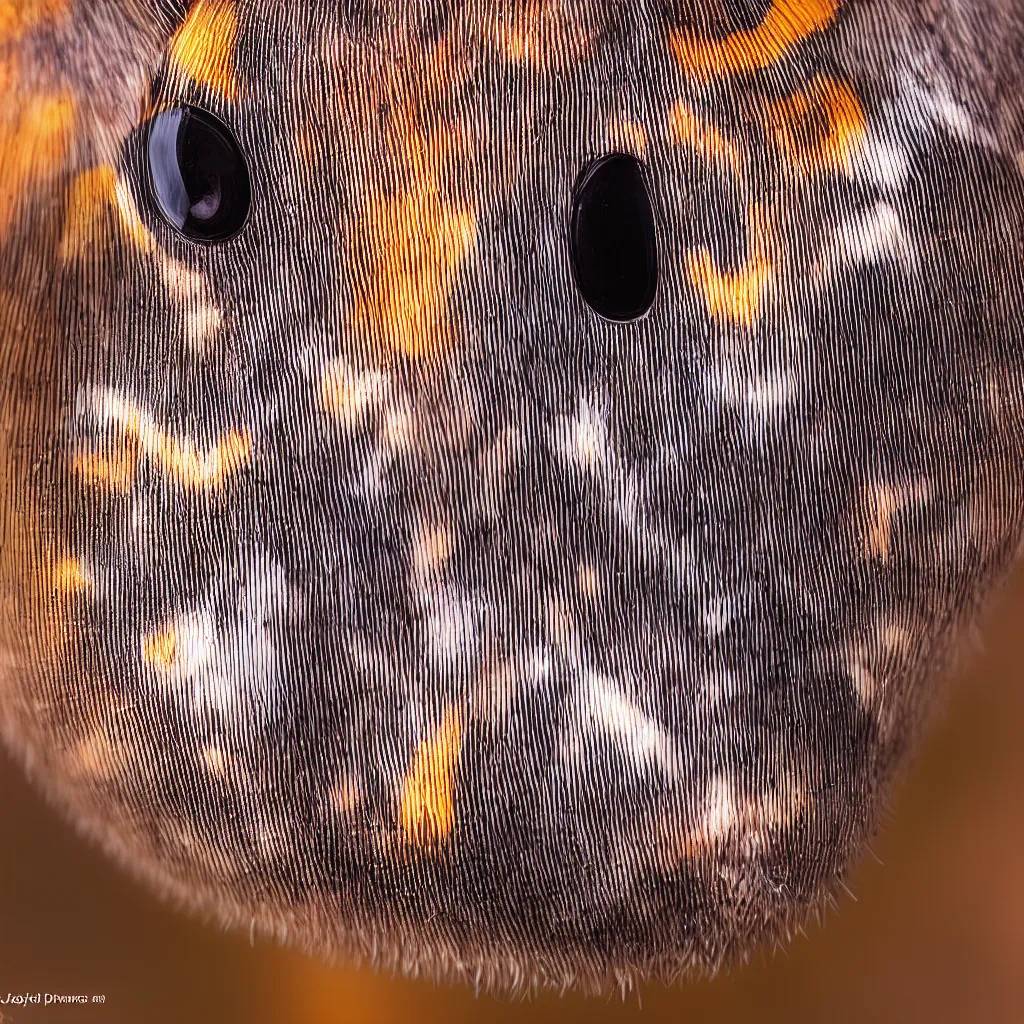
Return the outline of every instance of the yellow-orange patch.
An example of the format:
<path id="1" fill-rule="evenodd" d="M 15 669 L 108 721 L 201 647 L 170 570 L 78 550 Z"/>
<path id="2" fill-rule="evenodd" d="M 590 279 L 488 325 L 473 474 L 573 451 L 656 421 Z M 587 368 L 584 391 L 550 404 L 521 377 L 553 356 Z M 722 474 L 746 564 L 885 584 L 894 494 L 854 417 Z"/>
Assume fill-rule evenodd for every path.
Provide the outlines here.
<path id="1" fill-rule="evenodd" d="M 378 195 L 370 203 L 361 224 L 371 248 L 368 288 L 356 304 L 355 317 L 360 329 L 371 336 L 379 338 L 385 351 L 427 359 L 442 349 L 447 339 L 446 309 L 459 269 L 476 242 L 476 214 L 471 208 L 454 206 L 439 195 L 435 178 L 428 174 L 409 190 L 395 197 Z"/>
<path id="2" fill-rule="evenodd" d="M 461 752 L 461 718 L 457 708 L 451 707 L 446 713 L 432 735 L 420 743 L 414 755 L 403 785 L 400 812 L 400 824 L 407 840 L 419 846 L 433 846 L 447 839 L 451 833 L 454 823 L 454 778 Z"/>
<path id="3" fill-rule="evenodd" d="M 0 63 L 0 85 L 3 89 L 3 105 L 7 109 L 0 111 L 0 242 L 6 236 L 24 198 L 30 195 L 39 183 L 53 179 L 64 163 L 69 149 L 74 112 L 74 105 L 70 94 L 20 96 L 20 102 L 12 102 L 11 95 L 16 87 L 17 70 L 11 62 Z"/>
<path id="4" fill-rule="evenodd" d="M 17 41 L 21 36 L 37 27 L 44 22 L 52 20 L 65 13 L 68 7 L 68 0 L 0 0 L 0 43 Z"/>
<path id="5" fill-rule="evenodd" d="M 170 44 L 171 62 L 195 82 L 208 86 L 230 101 L 238 98 L 238 87 L 235 66 L 235 45 L 237 33 L 237 10 L 233 0 L 196 0 L 183 23 L 174 34 Z"/>
<path id="6" fill-rule="evenodd" d="M 792 166 L 804 173 L 834 170 L 849 171 L 855 153 L 864 140 L 866 132 L 866 117 L 858 96 L 849 85 L 827 76 L 817 76 L 807 88 L 767 107 L 766 121 L 778 144 Z"/>
<path id="7" fill-rule="evenodd" d="M 136 476 L 139 458 L 137 452 L 124 449 L 118 449 L 108 453 L 88 452 L 77 454 L 72 463 L 72 471 L 79 475 L 86 484 L 99 486 L 109 490 L 128 494 Z"/>
<path id="8" fill-rule="evenodd" d="M 669 126 L 673 137 L 679 142 L 687 145 L 707 161 L 714 163 L 723 163 L 736 174 L 741 171 L 741 160 L 740 153 L 736 145 L 725 137 L 719 128 L 700 119 L 684 102 L 680 101 L 671 110 L 669 116 Z"/>
<path id="9" fill-rule="evenodd" d="M 91 580 L 82 562 L 76 558 L 68 557 L 58 561 L 53 570 L 53 584 L 55 589 L 62 594 L 69 595 L 83 591 L 91 585 Z"/>
<path id="10" fill-rule="evenodd" d="M 176 629 L 172 626 L 166 629 L 146 636 L 143 641 L 143 657 L 146 662 L 157 668 L 165 671 L 173 668 L 178 659 L 180 643 Z"/>
<path id="11" fill-rule="evenodd" d="M 686 71 L 702 77 L 717 77 L 753 71 L 768 67 L 780 60 L 792 47 L 829 26 L 837 15 L 841 0 L 773 0 L 764 20 L 755 28 L 732 33 L 720 39 L 701 38 L 684 29 L 673 29 L 670 38 L 670 46 L 675 56 Z"/>
<path id="12" fill-rule="evenodd" d="M 706 247 L 687 255 L 687 270 L 691 283 L 704 298 L 708 311 L 712 316 L 746 327 L 752 327 L 760 316 L 764 300 L 775 281 L 775 271 L 767 257 L 765 241 L 766 229 L 761 211 L 754 205 L 748 214 L 749 255 L 746 264 L 736 273 L 723 272 L 715 263 L 711 253 Z"/>

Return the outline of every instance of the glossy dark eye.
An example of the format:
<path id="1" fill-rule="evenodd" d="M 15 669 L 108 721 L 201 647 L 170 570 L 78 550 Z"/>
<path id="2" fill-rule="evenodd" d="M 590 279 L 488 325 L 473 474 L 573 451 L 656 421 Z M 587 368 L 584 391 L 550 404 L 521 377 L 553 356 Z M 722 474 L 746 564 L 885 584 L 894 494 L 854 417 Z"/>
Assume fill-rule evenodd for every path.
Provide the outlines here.
<path id="1" fill-rule="evenodd" d="M 245 159 L 229 128 L 213 114 L 195 107 L 182 107 L 162 112 L 151 120 L 146 145 L 151 192 L 157 211 L 166 222 L 187 238 L 202 242 L 221 242 L 236 236 L 245 225 L 251 205 L 251 184 Z"/>
<path id="2" fill-rule="evenodd" d="M 570 236 L 573 273 L 582 297 L 598 315 L 610 321 L 625 322 L 641 318 L 654 302 L 658 276 L 656 243 L 652 208 L 640 165 L 632 155 L 617 153 L 598 159 L 583 172 L 574 191 Z"/>

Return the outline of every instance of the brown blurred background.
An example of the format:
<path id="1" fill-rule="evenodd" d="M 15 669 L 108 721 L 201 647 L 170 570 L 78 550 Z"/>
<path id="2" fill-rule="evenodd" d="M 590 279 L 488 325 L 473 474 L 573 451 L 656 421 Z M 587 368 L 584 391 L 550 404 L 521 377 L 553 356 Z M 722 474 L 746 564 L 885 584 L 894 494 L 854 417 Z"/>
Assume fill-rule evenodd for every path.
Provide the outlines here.
<path id="1" fill-rule="evenodd" d="M 546 996 L 529 1003 L 504 1002 L 470 992 L 318 963 L 242 934 L 225 934 L 170 911 L 86 844 L 31 791 L 6 756 L 0 757 L 0 1001 L 11 991 L 81 993 L 106 997 L 102 1006 L 0 1007 L 0 1021 L 22 1024 L 91 1021 L 107 1024 L 197 1024 L 245 1022 L 308 1024 L 341 1021 L 648 1021 L 865 1022 L 869 1021 L 1024 1023 L 1024 566 L 985 620 L 986 650 L 955 676 L 949 709 L 933 729 L 875 842 L 849 883 L 854 893 L 828 921 L 774 956 L 766 951 L 745 968 L 711 982 L 666 988 L 648 985 L 626 1001 Z"/>

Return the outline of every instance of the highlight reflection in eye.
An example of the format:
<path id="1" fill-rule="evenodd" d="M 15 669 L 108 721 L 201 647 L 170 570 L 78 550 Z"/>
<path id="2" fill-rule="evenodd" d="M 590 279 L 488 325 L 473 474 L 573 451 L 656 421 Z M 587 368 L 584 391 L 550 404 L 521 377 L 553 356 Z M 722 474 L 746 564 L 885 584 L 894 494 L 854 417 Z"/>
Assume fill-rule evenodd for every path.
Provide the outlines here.
<path id="1" fill-rule="evenodd" d="M 185 237 L 198 242 L 223 242 L 235 237 L 245 226 L 251 207 L 251 183 L 245 159 L 230 129 L 214 115 L 200 108 L 185 106 L 162 112 L 150 121 L 146 151 L 151 195 L 157 212 L 165 222 Z"/>

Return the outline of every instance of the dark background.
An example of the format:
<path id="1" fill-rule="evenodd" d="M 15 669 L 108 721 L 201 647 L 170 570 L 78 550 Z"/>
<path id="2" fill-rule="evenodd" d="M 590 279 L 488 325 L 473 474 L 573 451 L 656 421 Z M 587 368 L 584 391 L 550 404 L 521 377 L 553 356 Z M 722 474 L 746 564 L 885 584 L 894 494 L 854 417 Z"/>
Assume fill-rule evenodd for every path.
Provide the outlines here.
<path id="1" fill-rule="evenodd" d="M 814 924 L 784 952 L 758 954 L 748 967 L 713 981 L 668 987 L 647 985 L 626 1001 L 546 996 L 528 1003 L 500 1001 L 465 990 L 317 963 L 244 934 L 225 934 L 172 912 L 98 854 L 32 792 L 5 755 L 0 760 L 0 997 L 11 991 L 101 994 L 106 1002 L 97 1006 L 0 1007 L 0 1021 L 22 1024 L 87 1021 L 108 1024 L 195 1024 L 247 1022 L 302 1024 L 341 1021 L 620 1021 L 899 1022 L 1024 1022 L 1024 566 L 983 623 L 986 649 L 955 675 L 948 710 L 934 726 L 876 839 L 850 881 L 852 892 L 822 928 Z"/>

